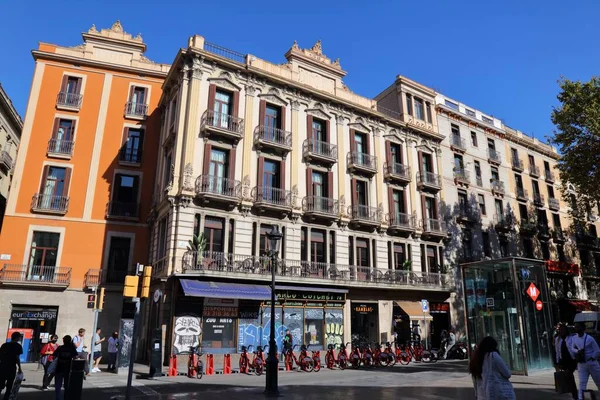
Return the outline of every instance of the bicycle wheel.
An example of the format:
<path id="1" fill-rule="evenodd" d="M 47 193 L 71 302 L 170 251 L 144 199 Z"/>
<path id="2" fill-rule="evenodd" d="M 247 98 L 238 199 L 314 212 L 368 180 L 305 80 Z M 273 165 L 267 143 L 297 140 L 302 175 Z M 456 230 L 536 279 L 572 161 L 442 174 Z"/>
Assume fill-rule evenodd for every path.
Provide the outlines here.
<path id="1" fill-rule="evenodd" d="M 361 366 L 360 365 L 361 361 L 359 356 L 357 355 L 353 355 L 352 358 L 351 362 L 352 368 L 357 369 Z"/>
<path id="2" fill-rule="evenodd" d="M 347 360 L 345 356 L 339 356 L 338 359 L 338 364 L 340 369 L 342 370 L 346 369 L 347 365 Z"/>
<path id="3" fill-rule="evenodd" d="M 239 363 L 240 373 L 247 373 L 248 371 L 248 365 L 247 361 L 245 357 L 240 357 Z"/>
<path id="4" fill-rule="evenodd" d="M 334 364 L 335 362 L 333 356 L 330 354 L 326 354 L 326 366 L 328 369 L 332 369 L 334 368 Z"/>
<path id="5" fill-rule="evenodd" d="M 393 352 L 389 352 L 387 356 L 388 356 L 388 366 L 392 367 L 393 366 L 397 363 L 397 360 L 395 355 Z"/>
<path id="6" fill-rule="evenodd" d="M 301 367 L 305 372 L 312 372 L 314 368 L 314 364 L 312 359 L 308 357 L 304 357 L 300 359 Z"/>
<path id="7" fill-rule="evenodd" d="M 314 372 L 319 372 L 321 368 L 321 363 L 319 358 L 318 357 L 314 357 L 312 358 L 313 364 L 313 368 Z"/>
<path id="8" fill-rule="evenodd" d="M 258 359 L 255 363 L 254 367 L 254 371 L 257 376 L 259 376 L 261 375 L 263 371 L 263 367 L 262 360 Z"/>
<path id="9" fill-rule="evenodd" d="M 385 367 L 388 366 L 390 361 L 388 355 L 385 353 L 381 353 L 379 356 L 379 361 L 380 365 Z"/>
<path id="10" fill-rule="evenodd" d="M 432 356 L 430 351 L 429 351 L 426 350 L 421 353 L 421 361 L 424 363 L 430 363 L 432 359 Z"/>
<path id="11" fill-rule="evenodd" d="M 410 355 L 405 352 L 401 352 L 400 355 L 399 360 L 402 365 L 407 365 L 410 363 L 411 357 Z"/>
<path id="12" fill-rule="evenodd" d="M 203 375 L 203 365 L 202 361 L 199 360 L 198 362 L 197 369 L 197 379 L 202 379 Z"/>

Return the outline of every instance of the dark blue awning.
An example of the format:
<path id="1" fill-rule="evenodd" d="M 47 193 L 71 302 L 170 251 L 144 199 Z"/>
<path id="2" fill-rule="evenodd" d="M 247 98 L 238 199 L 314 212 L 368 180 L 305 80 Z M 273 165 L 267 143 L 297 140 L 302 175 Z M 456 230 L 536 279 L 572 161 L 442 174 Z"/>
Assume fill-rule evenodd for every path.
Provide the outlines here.
<path id="1" fill-rule="evenodd" d="M 186 279 L 180 279 L 181 285 L 186 296 L 215 298 L 234 299 L 263 300 L 270 300 L 271 296 L 271 291 L 270 287 L 261 285 L 237 284 L 233 283 L 211 282 Z"/>

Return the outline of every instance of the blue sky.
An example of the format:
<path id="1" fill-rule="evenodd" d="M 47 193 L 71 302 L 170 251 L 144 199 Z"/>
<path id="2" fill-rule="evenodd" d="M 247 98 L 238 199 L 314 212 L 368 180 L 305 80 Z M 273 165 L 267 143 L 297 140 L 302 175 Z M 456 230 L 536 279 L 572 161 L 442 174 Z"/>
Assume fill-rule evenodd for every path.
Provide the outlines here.
<path id="1" fill-rule="evenodd" d="M 183 1 L 129 0 L 43 1 L 6 2 L 2 6 L 3 20 L 0 26 L 0 80 L 20 113 L 24 114 L 31 84 L 34 63 L 30 52 L 40 41 L 68 46 L 81 44 L 81 33 L 95 23 L 98 28 L 109 27 L 119 18 L 125 30 L 133 34 L 141 33 L 148 46 L 147 56 L 154 61 L 171 63 L 178 48 L 185 46 L 191 34 L 201 34 L 209 41 L 243 53 L 249 53 L 273 62 L 285 62 L 283 55 L 296 39 L 301 47 L 310 47 L 318 39 L 323 40 L 323 52 L 332 59 L 340 57 L 342 66 L 348 73 L 345 82 L 352 90 L 364 96 L 372 97 L 391 84 L 397 74 L 405 75 L 473 107 L 502 119 L 509 125 L 542 139 L 554 129 L 549 118 L 552 106 L 556 105 L 557 80 L 561 75 L 571 79 L 587 80 L 600 71 L 600 57 L 597 28 L 600 2 L 592 0 L 569 2 L 554 0 L 445 1 L 435 0 L 426 2 L 398 0 L 296 1 Z"/>

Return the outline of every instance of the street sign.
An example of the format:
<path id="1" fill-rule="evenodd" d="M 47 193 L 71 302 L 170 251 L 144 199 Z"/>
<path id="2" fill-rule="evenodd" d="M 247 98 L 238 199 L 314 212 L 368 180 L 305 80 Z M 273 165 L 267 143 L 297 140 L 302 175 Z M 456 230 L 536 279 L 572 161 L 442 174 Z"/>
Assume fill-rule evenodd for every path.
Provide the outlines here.
<path id="1" fill-rule="evenodd" d="M 429 312 L 429 304 L 428 300 L 423 299 L 422 301 L 421 299 L 422 311 L 424 313 Z"/>
<path id="2" fill-rule="evenodd" d="M 488 308 L 493 308 L 495 303 L 494 302 L 494 298 L 486 298 L 486 304 Z"/>
<path id="3" fill-rule="evenodd" d="M 543 307 L 543 305 L 542 301 L 538 300 L 535 304 L 536 310 L 541 311 Z"/>
<path id="4" fill-rule="evenodd" d="M 531 283 L 526 291 L 527 295 L 535 302 L 539 296 L 540 295 L 540 291 L 539 290 L 534 283 Z"/>

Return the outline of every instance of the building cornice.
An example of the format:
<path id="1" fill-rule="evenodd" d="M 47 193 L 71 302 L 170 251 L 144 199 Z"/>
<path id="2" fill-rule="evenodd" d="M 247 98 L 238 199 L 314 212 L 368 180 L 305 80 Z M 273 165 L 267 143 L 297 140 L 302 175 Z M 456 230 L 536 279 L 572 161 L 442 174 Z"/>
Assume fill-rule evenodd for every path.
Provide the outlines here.
<path id="1" fill-rule="evenodd" d="M 16 110 L 10 98 L 0 83 L 0 99 L 2 107 L 8 111 L 6 115 L 9 120 L 14 126 L 16 129 L 18 137 L 20 138 L 21 133 L 23 126 L 23 122 L 20 116 Z"/>
<path id="2" fill-rule="evenodd" d="M 496 135 L 501 138 L 505 138 L 506 132 L 492 125 L 484 123 L 484 122 L 477 119 L 478 118 L 471 117 L 442 104 L 436 104 L 436 111 L 442 114 L 445 114 L 452 117 L 456 119 L 477 127 L 483 130 L 488 133 Z"/>

